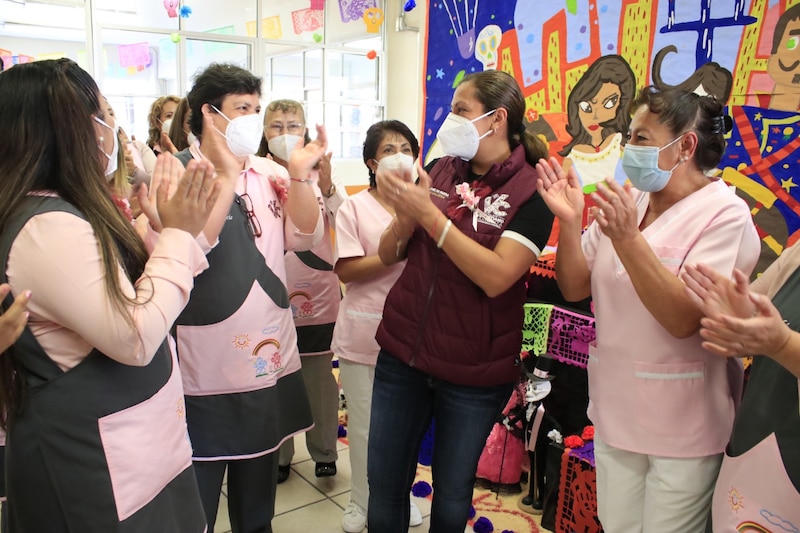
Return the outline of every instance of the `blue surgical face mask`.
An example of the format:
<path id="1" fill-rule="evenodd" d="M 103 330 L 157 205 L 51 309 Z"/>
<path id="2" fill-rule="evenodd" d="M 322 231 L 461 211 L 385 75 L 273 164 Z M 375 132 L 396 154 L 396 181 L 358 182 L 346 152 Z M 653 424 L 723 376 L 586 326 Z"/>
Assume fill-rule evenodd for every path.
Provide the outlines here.
<path id="1" fill-rule="evenodd" d="M 663 190 L 669 181 L 674 170 L 679 165 L 680 161 L 671 169 L 667 170 L 660 169 L 658 165 L 659 153 L 682 138 L 682 134 L 662 147 L 625 145 L 622 161 L 622 167 L 634 187 L 640 191 L 649 192 L 657 192 Z"/>

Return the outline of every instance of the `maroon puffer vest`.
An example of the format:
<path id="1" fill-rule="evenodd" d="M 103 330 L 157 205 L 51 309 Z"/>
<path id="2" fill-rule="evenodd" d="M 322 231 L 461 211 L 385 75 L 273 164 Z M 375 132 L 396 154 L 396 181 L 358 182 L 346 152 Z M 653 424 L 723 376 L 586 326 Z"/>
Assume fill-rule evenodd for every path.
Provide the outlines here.
<path id="1" fill-rule="evenodd" d="M 488 386 L 513 382 L 519 377 L 518 357 L 520 350 L 527 274 L 516 280 L 506 292 L 491 299 L 459 269 L 422 228 L 418 227 L 408 245 L 408 262 L 401 276 L 388 294 L 381 323 L 375 336 L 382 349 L 417 369 L 452 383 L 471 386 Z M 489 249 L 494 248 L 504 230 L 520 208 L 531 198 L 536 189 L 536 172 L 526 161 L 523 147 L 518 145 L 507 160 L 491 167 L 481 181 L 490 187 L 492 192 L 480 200 L 477 222 L 468 208 L 460 208 L 452 224 L 471 238 Z M 458 158 L 446 157 L 439 160 L 430 173 L 432 181 L 430 192 L 433 203 L 446 215 L 448 205 L 462 203 L 455 190 L 456 185 L 468 179 L 469 164 Z"/>

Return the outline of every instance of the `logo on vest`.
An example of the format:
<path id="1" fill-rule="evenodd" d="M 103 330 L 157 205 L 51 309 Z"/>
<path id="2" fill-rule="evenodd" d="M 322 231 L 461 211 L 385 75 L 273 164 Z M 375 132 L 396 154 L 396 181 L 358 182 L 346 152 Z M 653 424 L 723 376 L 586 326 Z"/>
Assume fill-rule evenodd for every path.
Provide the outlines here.
<path id="1" fill-rule="evenodd" d="M 496 228 L 502 228 L 508 213 L 505 209 L 512 207 L 506 200 L 509 195 L 505 194 L 495 193 L 484 198 L 484 203 L 483 210 L 475 209 L 473 212 L 473 228 L 477 230 L 477 223 L 480 222 Z"/>
<path id="2" fill-rule="evenodd" d="M 429 187 L 429 193 L 433 196 L 435 196 L 441 199 L 447 199 L 450 195 L 446 192 L 441 190 L 434 187 Z"/>
<path id="3" fill-rule="evenodd" d="M 281 210 L 282 212 L 281 204 L 276 200 L 271 200 L 268 205 L 268 208 L 272 213 L 275 218 L 281 218 Z"/>

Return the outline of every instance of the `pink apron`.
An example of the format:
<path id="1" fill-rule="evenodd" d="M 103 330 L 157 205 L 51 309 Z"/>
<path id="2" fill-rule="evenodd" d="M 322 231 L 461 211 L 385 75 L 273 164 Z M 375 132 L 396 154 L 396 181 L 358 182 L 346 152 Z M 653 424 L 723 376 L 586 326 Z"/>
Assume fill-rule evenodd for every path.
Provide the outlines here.
<path id="1" fill-rule="evenodd" d="M 712 508 L 713 518 L 713 529 L 714 533 L 787 532 L 800 533 L 800 495 L 786 473 L 774 433 L 772 433 L 754 447 L 738 457 L 725 455 L 714 493 Z"/>

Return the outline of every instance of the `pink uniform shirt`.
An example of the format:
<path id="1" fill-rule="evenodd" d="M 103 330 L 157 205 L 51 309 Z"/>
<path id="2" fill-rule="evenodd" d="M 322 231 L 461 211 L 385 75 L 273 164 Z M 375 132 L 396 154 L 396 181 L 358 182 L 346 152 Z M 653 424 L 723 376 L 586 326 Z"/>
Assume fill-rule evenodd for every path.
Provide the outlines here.
<path id="1" fill-rule="evenodd" d="M 374 336 L 380 323 L 387 294 L 402 272 L 406 260 L 388 267 L 367 279 L 347 283 L 344 296 L 340 305 L 332 342 L 332 349 L 339 358 L 375 366 L 379 347 Z M 381 235 L 392 219 L 392 215 L 365 189 L 348 199 L 338 210 L 336 222 L 336 252 L 339 259 L 377 255 Z"/>
<path id="2" fill-rule="evenodd" d="M 28 305 L 30 312 L 29 326 L 46 353 L 65 371 L 75 367 L 95 348 L 120 363 L 141 366 L 148 364 L 168 333 L 173 321 L 187 303 L 194 277 L 208 267 L 203 250 L 189 233 L 175 229 L 166 228 L 156 242 L 142 276 L 132 285 L 120 265 L 117 272 L 125 295 L 146 303 L 128 307 L 133 317 L 135 329 L 130 326 L 116 308 L 109 302 L 105 287 L 105 275 L 96 238 L 89 222 L 70 213 L 55 211 L 33 216 L 21 230 L 10 250 L 7 274 L 14 295 L 28 288 L 34 294 Z"/>
<path id="3" fill-rule="evenodd" d="M 582 237 L 582 246 L 591 274 L 591 288 L 597 322 L 597 345 L 591 346 L 588 366 L 590 403 L 588 413 L 601 439 L 612 446 L 639 453 L 671 457 L 698 457 L 722 453 L 731 431 L 736 391 L 742 385 L 729 376 L 727 361 L 702 349 L 699 333 L 683 340 L 673 337 L 653 317 L 640 300 L 611 242 L 594 222 Z M 667 270 L 677 276 L 686 264 L 704 263 L 727 276 L 737 267 L 749 276 L 760 254 L 760 243 L 747 206 L 720 180 L 711 183 L 673 205 L 641 233 Z M 640 223 L 648 208 L 649 194 L 636 191 L 635 195 Z"/>

